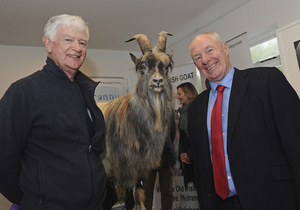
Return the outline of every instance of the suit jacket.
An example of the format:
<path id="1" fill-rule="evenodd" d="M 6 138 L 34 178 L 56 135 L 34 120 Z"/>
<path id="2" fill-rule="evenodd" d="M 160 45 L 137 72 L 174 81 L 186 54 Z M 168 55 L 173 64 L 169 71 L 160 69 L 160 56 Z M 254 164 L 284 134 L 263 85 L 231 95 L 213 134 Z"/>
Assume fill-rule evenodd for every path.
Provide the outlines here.
<path id="1" fill-rule="evenodd" d="M 274 68 L 255 68 L 240 71 L 236 69 L 234 74 L 230 98 L 229 100 L 227 141 L 229 162 L 232 175 L 236 190 L 244 210 L 263 210 L 270 209 L 274 210 L 293 209 L 299 209 L 300 197 L 300 102 L 296 93 L 281 72 Z M 207 128 L 207 110 L 210 87 L 195 99 L 190 107 L 189 114 L 189 128 L 191 142 L 194 149 L 195 183 L 197 190 L 201 209 L 216 209 L 214 201 L 216 197 L 213 180 L 212 162 L 210 156 L 209 142 Z"/>

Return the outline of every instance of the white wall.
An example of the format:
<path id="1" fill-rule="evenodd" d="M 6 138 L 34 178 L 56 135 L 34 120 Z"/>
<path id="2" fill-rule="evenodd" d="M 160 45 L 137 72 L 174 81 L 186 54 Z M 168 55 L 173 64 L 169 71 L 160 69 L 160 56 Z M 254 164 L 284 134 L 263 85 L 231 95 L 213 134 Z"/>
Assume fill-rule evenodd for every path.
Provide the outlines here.
<path id="1" fill-rule="evenodd" d="M 173 55 L 175 66 L 180 65 L 186 64 L 192 61 L 190 57 L 189 50 L 188 48 L 194 37 L 199 34 L 208 31 L 215 31 L 220 34 L 224 41 L 227 41 L 232 38 L 244 32 L 248 32 L 248 37 L 264 29 L 274 25 L 278 28 L 297 20 L 300 18 L 300 10 L 299 12 L 300 4 L 300 0 L 251 0 L 250 2 L 244 5 L 220 19 L 211 24 L 210 24 L 194 33 L 176 44 L 172 46 L 170 46 L 168 50 L 174 50 L 174 55 Z M 194 25 L 195 30 L 196 31 L 198 26 Z M 275 34 L 275 28 L 274 30 L 274 36 Z M 201 21 L 199 19 L 199 24 Z"/>
<path id="2" fill-rule="evenodd" d="M 36 71 L 41 69 L 45 64 L 47 53 L 43 47 L 21 47 L 0 45 L 0 98 L 1 98 L 11 83 Z M 130 57 L 129 52 L 100 50 L 88 49 L 86 60 L 80 70 L 90 77 L 125 77 L 128 81 L 129 91 L 131 91 L 137 79 L 133 63 Z M 139 56 L 142 54 L 138 52 L 134 55 Z"/>

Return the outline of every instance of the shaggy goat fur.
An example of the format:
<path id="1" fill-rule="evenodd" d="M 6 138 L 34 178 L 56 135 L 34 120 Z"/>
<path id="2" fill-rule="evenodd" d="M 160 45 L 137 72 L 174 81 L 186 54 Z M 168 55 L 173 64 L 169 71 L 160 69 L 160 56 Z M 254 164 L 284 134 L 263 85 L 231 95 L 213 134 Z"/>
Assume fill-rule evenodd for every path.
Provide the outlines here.
<path id="1" fill-rule="evenodd" d="M 168 74 L 171 69 L 173 64 L 172 55 L 168 55 L 157 48 L 145 52 L 141 59 L 130 53 L 132 59 L 136 66 L 136 70 L 138 75 L 138 80 L 135 86 L 133 93 L 122 96 L 114 100 L 99 106 L 103 113 L 105 118 L 106 128 L 106 151 L 101 155 L 105 168 L 108 180 L 112 179 L 116 179 L 118 183 L 127 189 L 133 189 L 139 180 L 146 180 L 149 170 L 158 168 L 160 165 L 162 153 L 167 135 L 170 133 L 171 121 L 173 112 L 172 89 L 171 82 Z"/>

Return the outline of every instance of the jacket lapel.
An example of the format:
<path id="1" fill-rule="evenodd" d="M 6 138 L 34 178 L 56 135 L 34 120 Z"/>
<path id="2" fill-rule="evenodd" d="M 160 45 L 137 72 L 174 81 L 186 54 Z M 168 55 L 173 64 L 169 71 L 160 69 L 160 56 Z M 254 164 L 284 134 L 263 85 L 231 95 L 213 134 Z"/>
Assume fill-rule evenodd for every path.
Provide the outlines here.
<path id="1" fill-rule="evenodd" d="M 236 123 L 241 107 L 242 102 L 246 92 L 249 80 L 248 76 L 247 75 L 247 71 L 235 69 L 235 72 L 233 78 L 232 86 L 229 103 L 228 118 L 228 127 L 227 134 L 228 136 L 227 141 L 228 146 L 230 142 L 231 141 Z"/>

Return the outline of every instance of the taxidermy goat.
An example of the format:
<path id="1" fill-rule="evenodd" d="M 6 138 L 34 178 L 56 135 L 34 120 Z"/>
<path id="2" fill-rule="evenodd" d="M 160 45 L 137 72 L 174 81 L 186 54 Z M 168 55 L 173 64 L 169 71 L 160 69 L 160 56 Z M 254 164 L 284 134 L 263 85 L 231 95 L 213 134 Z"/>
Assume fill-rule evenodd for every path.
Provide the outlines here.
<path id="1" fill-rule="evenodd" d="M 135 86 L 133 93 L 125 95 L 104 104 L 98 104 L 104 115 L 106 126 L 106 151 L 101 155 L 106 171 L 108 181 L 115 180 L 124 188 L 128 190 L 135 188 L 135 192 L 134 196 L 138 207 L 142 208 L 144 199 L 144 192 L 141 187 L 140 180 L 146 180 L 149 170 L 155 169 L 159 167 L 162 153 L 167 135 L 170 133 L 171 122 L 173 111 L 172 88 L 170 79 L 168 74 L 171 70 L 173 65 L 172 55 L 166 54 L 166 45 L 167 35 L 172 35 L 164 31 L 159 33 L 158 46 L 152 48 L 147 36 L 140 34 L 134 36 L 125 42 L 137 40 L 143 55 L 140 59 L 130 53 L 131 58 L 135 65 L 136 71 L 138 75 L 138 80 Z M 125 209 L 129 209 L 128 204 Z"/>

